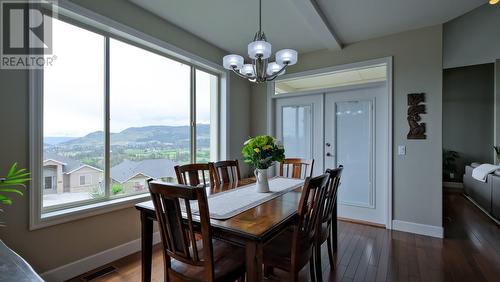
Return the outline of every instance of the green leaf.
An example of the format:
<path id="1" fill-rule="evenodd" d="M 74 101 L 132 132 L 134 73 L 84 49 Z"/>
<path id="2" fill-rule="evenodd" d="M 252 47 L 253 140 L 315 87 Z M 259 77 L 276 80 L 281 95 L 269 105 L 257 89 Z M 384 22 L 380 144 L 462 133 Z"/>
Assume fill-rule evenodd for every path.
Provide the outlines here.
<path id="1" fill-rule="evenodd" d="M 31 173 L 27 172 L 29 173 L 25 173 L 13 176 L 5 180 L 16 179 L 24 178 L 27 182 L 28 181 L 32 178 L 27 177 L 31 175 Z"/>
<path id="2" fill-rule="evenodd" d="M 8 178 L 14 175 L 15 172 L 17 167 L 17 162 L 13 164 L 9 170 L 7 174 L 7 178 Z"/>
<path id="3" fill-rule="evenodd" d="M 17 189 L 13 188 L 0 188 L 0 192 L 5 192 L 16 193 L 22 196 L 23 194 L 23 192 Z"/>

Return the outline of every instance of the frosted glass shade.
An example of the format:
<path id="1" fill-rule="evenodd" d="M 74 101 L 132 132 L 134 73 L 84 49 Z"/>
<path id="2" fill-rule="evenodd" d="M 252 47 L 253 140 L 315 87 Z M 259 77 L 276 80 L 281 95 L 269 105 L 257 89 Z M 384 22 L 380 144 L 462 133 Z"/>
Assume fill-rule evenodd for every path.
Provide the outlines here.
<path id="1" fill-rule="evenodd" d="M 293 65 L 297 63 L 298 57 L 297 51 L 290 49 L 282 49 L 276 53 L 276 61 L 279 65 L 283 65 L 287 64 L 289 65 Z"/>
<path id="2" fill-rule="evenodd" d="M 241 69 L 244 63 L 244 59 L 242 56 L 238 55 L 230 54 L 232 55 L 227 55 L 223 57 L 223 67 L 230 70 L 234 67 L 237 69 Z"/>
<path id="3" fill-rule="evenodd" d="M 270 62 L 267 67 L 267 71 L 266 71 L 268 75 L 273 75 L 280 71 L 282 67 L 283 66 L 281 66 L 275 62 Z M 284 70 L 280 75 L 284 74 L 285 72 Z"/>
<path id="4" fill-rule="evenodd" d="M 254 69 L 252 64 L 244 64 L 242 68 L 240 69 L 240 73 L 244 75 L 252 77 L 256 75 L 255 74 Z"/>
<path id="5" fill-rule="evenodd" d="M 263 41 L 254 41 L 248 44 L 248 54 L 250 58 L 255 59 L 260 56 L 261 56 L 262 59 L 266 59 L 270 57 L 271 55 L 272 48 L 271 44 L 267 42 L 262 40 Z"/>

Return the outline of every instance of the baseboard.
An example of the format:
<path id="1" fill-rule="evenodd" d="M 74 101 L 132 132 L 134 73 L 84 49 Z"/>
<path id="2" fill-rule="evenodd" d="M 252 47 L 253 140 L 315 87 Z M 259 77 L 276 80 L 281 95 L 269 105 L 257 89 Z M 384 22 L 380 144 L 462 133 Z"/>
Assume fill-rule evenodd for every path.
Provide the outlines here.
<path id="1" fill-rule="evenodd" d="M 409 222 L 398 220 L 393 220 L 392 224 L 393 230 L 395 230 L 413 233 L 423 235 L 439 238 L 443 238 L 444 236 L 444 231 L 443 227 L 438 226 L 426 225 L 417 223 Z"/>
<path id="2" fill-rule="evenodd" d="M 135 240 L 131 241 L 115 247 L 84 258 L 42 273 L 41 276 L 44 280 L 49 282 L 64 281 L 73 278 L 82 274 L 119 259 L 139 251 L 141 250 L 141 242 L 140 238 Z M 153 233 L 153 244 L 157 244 L 161 241 L 159 232 Z"/>
<path id="3" fill-rule="evenodd" d="M 489 213 L 479 204 L 472 198 L 469 196 L 465 194 L 462 195 L 467 199 L 479 209 L 488 217 L 492 220 L 498 225 L 500 225 L 500 221 L 498 220 Z"/>
<path id="4" fill-rule="evenodd" d="M 454 189 L 458 189 L 463 190 L 464 186 L 462 182 L 445 182 L 447 181 L 443 182 L 443 187 L 448 188 Z"/>

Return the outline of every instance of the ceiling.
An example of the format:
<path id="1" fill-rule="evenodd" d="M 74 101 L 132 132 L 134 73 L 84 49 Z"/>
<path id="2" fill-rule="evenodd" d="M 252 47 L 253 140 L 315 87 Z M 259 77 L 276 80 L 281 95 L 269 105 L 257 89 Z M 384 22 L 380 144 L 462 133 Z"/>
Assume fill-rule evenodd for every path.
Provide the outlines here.
<path id="1" fill-rule="evenodd" d="M 273 53 L 279 49 L 288 48 L 296 49 L 300 53 L 323 49 L 339 50 L 342 45 L 404 31 L 442 23 L 461 15 L 487 2 L 487 0 L 263 0 L 262 24 L 268 40 L 273 46 Z M 227 51 L 244 55 L 247 53 L 247 46 L 258 29 L 258 0 L 129 0 L 137 5 Z"/>

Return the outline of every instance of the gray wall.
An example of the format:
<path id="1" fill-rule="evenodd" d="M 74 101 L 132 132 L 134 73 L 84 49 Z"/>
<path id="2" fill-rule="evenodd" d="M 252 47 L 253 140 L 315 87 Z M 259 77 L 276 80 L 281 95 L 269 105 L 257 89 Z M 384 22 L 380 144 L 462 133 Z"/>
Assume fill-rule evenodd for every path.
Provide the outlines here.
<path id="1" fill-rule="evenodd" d="M 394 58 L 393 134 L 394 138 L 393 157 L 393 218 L 399 220 L 442 227 L 442 178 L 441 173 L 442 151 L 442 26 L 440 25 L 347 45 L 342 51 L 319 51 L 299 55 L 299 64 L 291 67 L 287 73 L 297 72 L 390 56 Z M 427 140 L 405 140 L 408 129 L 406 117 L 407 105 L 407 93 L 422 92 L 427 93 L 427 114 L 422 117 L 427 124 Z M 252 135 L 265 133 L 267 124 L 266 113 L 266 94 L 265 87 L 253 87 L 252 88 L 251 131 Z M 397 156 L 397 145 L 407 145 L 407 156 Z"/>
<path id="2" fill-rule="evenodd" d="M 494 89 L 495 93 L 494 100 L 494 145 L 496 146 L 500 146 L 500 59 L 497 59 L 495 63 L 494 80 Z M 500 159 L 496 159 L 497 164 L 499 161 L 500 163 Z"/>
<path id="3" fill-rule="evenodd" d="M 462 158 L 457 164 L 459 177 L 464 174 L 464 163 L 477 162 L 492 163 L 494 154 L 492 148 L 493 144 L 494 98 L 494 64 L 484 64 L 480 65 L 470 66 L 443 70 L 443 149 L 457 151 Z"/>
<path id="4" fill-rule="evenodd" d="M 443 62 L 444 68 L 451 68 L 470 65 L 474 65 L 495 62 L 495 60 L 500 58 L 500 34 L 499 30 L 500 24 L 500 5 L 493 6 L 488 4 L 484 4 L 470 12 L 446 23 L 443 27 Z"/>
<path id="5" fill-rule="evenodd" d="M 13 206 L 3 207 L 5 211 L 1 216 L 8 226 L 0 229 L 0 238 L 33 265 L 38 272 L 43 272 L 139 238 L 140 234 L 139 214 L 134 208 L 130 208 L 63 224 L 34 231 L 28 231 L 29 213 L 29 198 L 25 197 L 17 197 Z M 14 162 L 19 162 L 20 166 L 27 167 L 29 163 L 28 84 L 28 71 L 0 70 L 0 127 L 2 131 L 0 141 L 0 175 Z M 220 63 L 225 52 L 196 37 L 141 9 L 127 1 L 113 0 L 75 0 L 74 2 L 146 33 L 217 63 Z M 249 85 L 245 82 L 238 79 L 236 83 L 231 83 L 230 92 L 231 147 L 231 158 L 240 157 L 236 149 L 240 147 L 249 134 L 249 112 L 247 108 L 249 103 Z"/>

